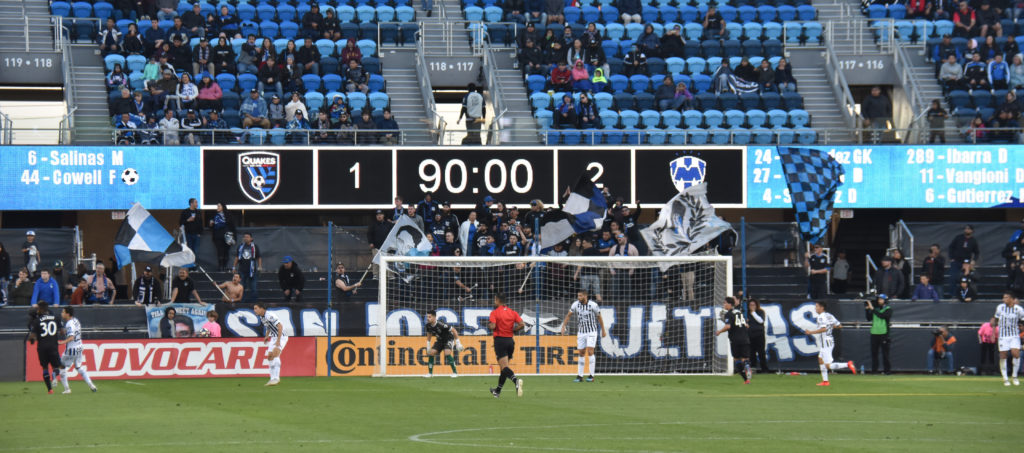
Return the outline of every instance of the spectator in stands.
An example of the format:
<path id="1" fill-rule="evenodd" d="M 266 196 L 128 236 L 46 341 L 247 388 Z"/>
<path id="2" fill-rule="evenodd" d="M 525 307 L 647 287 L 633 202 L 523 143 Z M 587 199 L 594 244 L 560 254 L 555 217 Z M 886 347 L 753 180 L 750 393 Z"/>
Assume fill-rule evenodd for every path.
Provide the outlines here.
<path id="1" fill-rule="evenodd" d="M 345 46 L 341 51 L 340 55 L 341 59 L 340 63 L 347 68 L 349 66 L 349 62 L 354 60 L 357 64 L 361 62 L 363 56 L 360 49 L 356 44 L 356 38 L 349 38 Z"/>
<path id="2" fill-rule="evenodd" d="M 656 57 L 657 56 L 662 55 L 661 42 L 659 36 L 655 31 L 653 25 L 647 24 L 636 42 L 641 51 L 648 55 Z"/>
<path id="3" fill-rule="evenodd" d="M 972 39 L 967 39 L 967 46 L 963 53 L 965 63 L 971 61 L 974 55 L 980 52 L 979 40 L 975 38 L 970 38 Z"/>
<path id="4" fill-rule="evenodd" d="M 175 17 L 173 20 L 173 24 L 167 31 L 165 37 L 165 42 L 173 42 L 177 38 L 183 42 L 189 42 L 191 37 L 192 37 L 188 30 L 183 23 L 181 17 Z"/>
<path id="5" fill-rule="evenodd" d="M 1024 88 L 1024 61 L 1020 54 L 1013 54 L 1012 64 L 1010 65 L 1009 76 L 1009 86 L 1011 90 L 1014 90 Z"/>
<path id="6" fill-rule="evenodd" d="M 296 57 L 298 52 L 298 49 L 294 41 L 295 40 L 288 40 L 285 46 L 281 51 L 276 54 L 275 59 L 280 63 L 285 63 L 289 56 Z"/>
<path id="7" fill-rule="evenodd" d="M 733 70 L 733 75 L 748 82 L 756 82 L 758 79 L 758 68 L 755 68 L 750 62 L 748 57 L 742 57 L 740 64 Z"/>
<path id="8" fill-rule="evenodd" d="M 122 113 L 115 124 L 115 127 L 118 131 L 117 136 L 117 144 L 135 144 L 139 142 L 139 137 L 135 130 L 138 128 L 138 124 L 132 119 L 129 113 Z"/>
<path id="9" fill-rule="evenodd" d="M 21 268 L 18 272 L 17 277 L 9 285 L 7 289 L 8 301 L 10 305 L 19 306 L 26 306 L 31 305 L 34 289 L 34 285 L 30 279 L 29 272 L 26 268 Z"/>
<path id="10" fill-rule="evenodd" d="M 123 37 L 122 45 L 121 47 L 125 56 L 134 55 L 142 55 L 146 50 L 146 48 L 139 33 L 138 24 L 133 23 L 129 24 L 128 31 Z"/>
<path id="11" fill-rule="evenodd" d="M 238 245 L 234 262 L 233 267 L 240 275 L 242 284 L 245 290 L 245 295 L 242 302 L 249 302 L 258 300 L 258 287 L 259 273 L 262 272 L 262 257 L 258 246 L 254 242 L 252 233 L 247 232 L 243 234 L 242 242 Z"/>
<path id="12" fill-rule="evenodd" d="M 307 36 L 307 40 L 314 39 L 321 36 L 323 32 L 324 18 L 317 3 L 310 3 L 310 10 L 303 14 L 301 20 L 302 32 Z"/>
<path id="13" fill-rule="evenodd" d="M 932 4 L 931 0 L 908 0 L 906 3 L 906 19 L 919 19 L 926 20 L 930 19 L 932 12 Z"/>
<path id="14" fill-rule="evenodd" d="M 545 70 L 545 64 L 543 52 L 537 47 L 532 39 L 526 39 L 524 47 L 520 48 L 519 53 L 519 60 L 520 68 L 525 75 L 539 74 L 543 74 Z"/>
<path id="15" fill-rule="evenodd" d="M 195 297 L 197 303 L 205 305 L 196 289 L 194 282 L 189 275 L 189 269 L 183 267 L 178 269 L 177 278 L 172 279 L 170 301 L 173 303 L 190 303 L 192 297 Z"/>
<path id="16" fill-rule="evenodd" d="M 583 93 L 592 91 L 592 86 L 590 74 L 588 72 L 583 60 L 576 60 L 576 61 L 571 71 L 571 75 L 573 82 L 572 88 L 574 92 Z"/>
<path id="17" fill-rule="evenodd" d="M 33 286 L 33 290 L 31 300 L 31 305 L 35 305 L 39 302 L 45 302 L 51 305 L 59 305 L 61 301 L 61 288 L 58 282 L 51 277 L 49 269 L 44 268 L 40 270 L 40 278 L 36 280 Z"/>
<path id="18" fill-rule="evenodd" d="M 257 77 L 258 77 L 257 88 L 263 94 L 268 86 L 273 88 L 279 97 L 283 97 L 283 86 L 281 81 L 282 75 L 282 68 L 278 65 L 273 56 L 268 56 L 266 60 L 260 66 Z"/>
<path id="19" fill-rule="evenodd" d="M 977 23 L 980 25 L 980 30 L 979 35 L 986 37 L 990 36 L 994 33 L 996 37 L 1000 37 L 1004 34 L 1000 22 L 1000 16 L 998 12 L 992 8 L 988 0 L 984 0 L 981 4 L 980 10 L 976 14 Z"/>
<path id="20" fill-rule="evenodd" d="M 561 105 L 556 109 L 554 123 L 555 129 L 576 129 L 578 120 L 573 99 L 569 94 L 564 94 L 562 98 Z"/>
<path id="21" fill-rule="evenodd" d="M 105 274 L 106 267 L 101 261 L 96 263 L 94 273 L 85 277 L 85 280 L 88 285 L 89 289 L 88 295 L 86 299 L 86 304 L 112 304 L 116 297 L 116 288 L 113 281 Z"/>
<path id="22" fill-rule="evenodd" d="M 564 61 L 558 61 L 556 67 L 551 70 L 547 88 L 549 91 L 564 92 L 572 91 L 572 74 L 571 70 Z"/>
<path id="23" fill-rule="evenodd" d="M 284 106 L 286 117 L 286 121 L 290 123 L 295 119 L 296 113 L 302 111 L 304 119 L 308 114 L 307 108 L 304 103 L 302 98 L 298 91 L 294 91 L 291 95 L 289 102 Z"/>
<path id="24" fill-rule="evenodd" d="M 602 299 L 601 283 L 598 269 L 590 266 L 577 266 L 573 275 L 573 281 L 580 281 L 580 288 L 585 291 L 594 296 L 595 300 L 601 303 Z M 595 257 L 604 255 L 594 246 L 594 241 L 588 233 L 581 238 L 581 244 L 582 250 L 579 256 Z"/>
<path id="25" fill-rule="evenodd" d="M 156 0 L 157 15 L 157 19 L 162 20 L 170 20 L 177 17 L 177 7 L 180 0 Z"/>
<path id="26" fill-rule="evenodd" d="M 978 341 L 980 348 L 980 353 L 979 364 L 977 368 L 979 375 L 995 374 L 997 368 L 996 365 L 998 328 L 987 321 L 981 325 L 978 331 Z"/>
<path id="27" fill-rule="evenodd" d="M 234 37 L 239 35 L 239 26 L 240 20 L 236 15 L 231 13 L 227 6 L 222 4 L 220 7 L 220 12 L 217 18 L 220 25 L 220 31 L 224 33 L 228 37 Z"/>
<path id="28" fill-rule="evenodd" d="M 949 273 L 951 290 L 955 290 L 960 278 L 961 268 L 961 264 L 965 262 L 969 263 L 980 259 L 979 245 L 977 239 L 973 237 L 973 226 L 968 224 L 964 226 L 963 233 L 956 236 L 949 245 L 949 258 L 950 262 Z"/>
<path id="29" fill-rule="evenodd" d="M 369 108 L 362 109 L 360 120 L 355 123 L 355 128 L 359 131 L 357 135 L 358 143 L 366 145 L 376 143 L 377 139 L 377 135 L 375 131 L 377 128 L 376 122 L 372 118 L 371 112 Z"/>
<path id="30" fill-rule="evenodd" d="M 349 60 L 348 67 L 345 73 L 346 79 L 346 90 L 351 93 L 352 92 L 359 91 L 365 94 L 368 94 L 368 85 L 369 75 L 367 72 L 359 62 L 355 60 Z"/>
<path id="31" fill-rule="evenodd" d="M 672 107 L 676 99 L 676 88 L 674 83 L 672 77 L 665 77 L 662 82 L 662 83 L 655 91 L 655 101 L 659 111 L 674 110 Z"/>
<path id="32" fill-rule="evenodd" d="M 526 24 L 525 5 L 524 0 L 506 0 L 500 4 L 503 10 L 503 20 L 507 22 L 514 22 L 518 24 Z"/>
<path id="33" fill-rule="evenodd" d="M 903 274 L 903 281 L 905 282 L 904 289 L 900 294 L 889 294 L 891 297 L 904 299 L 909 297 L 911 293 L 911 286 L 913 283 L 911 280 L 912 264 L 907 261 L 901 249 L 895 249 L 892 254 L 892 266 Z"/>
<path id="34" fill-rule="evenodd" d="M 480 133 L 482 124 L 485 120 L 486 114 L 486 108 L 481 91 L 474 83 L 470 83 L 467 87 L 467 93 L 462 100 L 460 113 L 456 123 L 457 125 L 464 117 L 466 121 L 466 137 L 462 140 L 462 144 L 476 144 L 478 145 L 482 143 Z M 561 67 L 565 68 L 565 63 L 562 61 Z M 564 80 L 567 85 L 569 80 Z"/>
<path id="35" fill-rule="evenodd" d="M 382 117 L 377 124 L 377 128 L 383 132 L 379 133 L 380 137 L 378 140 L 381 144 L 394 145 L 400 144 L 400 140 L 399 127 L 392 115 L 390 108 L 385 108 L 382 113 Z"/>
<path id="36" fill-rule="evenodd" d="M 565 24 L 564 11 L 565 3 L 561 0 L 544 0 L 545 23 L 550 24 L 554 23 Z"/>
<path id="37" fill-rule="evenodd" d="M 1012 114 L 1004 110 L 999 110 L 992 121 L 993 134 L 988 138 L 994 141 L 1014 143 L 1018 141 L 1017 134 L 1019 133 L 1020 125 L 1017 120 L 1013 118 Z"/>
<path id="38" fill-rule="evenodd" d="M 524 31 L 518 35 L 518 48 L 524 48 L 526 41 L 532 40 L 535 44 L 535 46 L 543 50 L 543 33 L 537 30 L 534 20 L 527 23 Z"/>
<path id="39" fill-rule="evenodd" d="M 115 115 L 119 115 L 125 113 L 131 113 L 131 108 L 132 98 L 127 87 L 122 87 L 120 90 L 120 96 L 110 104 L 110 112 Z"/>
<path id="40" fill-rule="evenodd" d="M 276 94 L 273 94 L 268 109 L 268 117 L 273 128 L 286 127 L 287 123 L 285 110 L 285 106 L 282 102 L 280 97 Z"/>
<path id="41" fill-rule="evenodd" d="M 930 348 L 927 354 L 927 366 L 929 374 L 936 374 L 935 365 L 936 360 L 940 362 L 946 359 L 947 363 L 947 373 L 952 374 L 955 366 L 953 350 L 957 340 L 955 336 L 950 333 L 947 327 L 941 327 L 933 331 L 933 340 L 931 343 Z"/>
<path id="42" fill-rule="evenodd" d="M 566 56 L 566 62 L 570 67 L 574 67 L 576 61 L 583 61 L 585 58 L 585 50 L 582 41 L 578 39 L 573 39 L 567 46 L 568 50 Z M 571 34 L 571 28 L 565 28 L 569 30 Z"/>
<path id="43" fill-rule="evenodd" d="M 929 109 L 926 114 L 929 124 L 929 143 L 934 143 L 938 142 L 945 143 L 945 121 L 948 116 L 948 114 L 945 109 L 941 106 L 941 101 L 937 99 L 932 101 L 931 107 Z"/>
<path id="44" fill-rule="evenodd" d="M 605 69 L 601 67 L 596 67 L 594 71 L 594 75 L 591 79 L 591 89 L 593 93 L 598 93 L 606 91 L 608 88 L 609 81 L 605 76 Z"/>
<path id="45" fill-rule="evenodd" d="M 338 262 L 334 276 L 334 285 L 340 291 L 336 291 L 337 297 L 336 301 L 346 301 L 350 299 L 352 295 L 356 294 L 359 288 L 363 284 L 359 282 L 352 283 L 352 278 L 346 273 L 344 264 Z"/>
<path id="46" fill-rule="evenodd" d="M 371 255 L 376 255 L 389 234 L 392 227 L 393 223 L 385 219 L 384 211 L 378 209 L 375 213 L 374 221 L 367 227 L 367 240 L 370 246 Z M 374 267 L 374 275 L 377 276 L 377 271 Z"/>
<path id="47" fill-rule="evenodd" d="M 944 295 L 942 286 L 945 273 L 945 260 L 941 255 L 941 247 L 937 244 L 932 244 L 929 249 L 929 255 L 924 258 L 922 264 L 921 275 L 929 275 L 929 280 L 934 286 L 940 298 Z"/>
<path id="48" fill-rule="evenodd" d="M 344 96 L 337 95 L 339 96 L 335 96 L 329 108 L 329 116 L 332 123 L 335 128 L 340 124 L 342 114 L 348 113 L 349 109 L 348 105 L 345 102 Z"/>
<path id="49" fill-rule="evenodd" d="M 162 296 L 162 290 L 160 281 L 153 275 L 152 266 L 146 265 L 143 269 L 142 275 L 135 280 L 133 287 L 133 300 L 137 306 L 160 304 Z"/>
<path id="50" fill-rule="evenodd" d="M 886 256 L 881 259 L 881 268 L 875 273 L 874 280 L 878 294 L 893 295 L 890 297 L 895 297 L 903 292 L 905 285 L 905 281 L 902 272 L 892 266 L 892 257 Z"/>
<path id="51" fill-rule="evenodd" d="M 337 138 L 335 133 L 332 132 L 333 126 L 328 114 L 324 109 L 317 112 L 317 117 L 311 125 L 312 129 L 317 130 L 313 136 L 313 143 L 318 144 L 328 144 L 335 143 Z"/>
<path id="52" fill-rule="evenodd" d="M 970 143 L 981 143 L 985 142 L 989 132 L 985 123 L 980 114 L 973 118 L 964 134 L 965 139 Z"/>
<path id="53" fill-rule="evenodd" d="M 155 115 L 148 115 L 146 118 L 145 123 L 139 127 L 140 131 L 140 140 L 142 144 L 149 145 L 162 143 L 162 137 L 159 124 Z"/>
<path id="54" fill-rule="evenodd" d="M 158 19 L 155 18 L 150 21 L 150 27 L 142 32 L 142 38 L 146 47 L 145 51 L 147 55 L 152 55 L 153 52 L 162 45 L 166 37 L 166 32 L 160 27 Z"/>
<path id="55" fill-rule="evenodd" d="M 256 61 L 261 65 L 267 61 L 268 59 L 276 56 L 275 48 L 271 39 L 267 38 L 263 38 L 260 46 L 257 50 L 257 56 Z"/>
<path id="56" fill-rule="evenodd" d="M 640 0 L 615 0 L 612 4 L 617 7 L 621 14 L 620 17 L 622 24 L 638 23 L 642 22 L 641 12 L 642 10 L 642 4 Z"/>
<path id="57" fill-rule="evenodd" d="M 197 2 L 192 5 L 192 9 L 182 14 L 180 18 L 183 25 L 188 32 L 190 36 L 201 37 L 205 36 L 205 18 L 201 11 L 201 4 Z"/>
<path id="58" fill-rule="evenodd" d="M 945 92 L 949 92 L 955 90 L 961 90 L 966 88 L 965 80 L 963 76 L 964 72 L 962 66 L 958 63 L 956 55 L 950 54 L 939 70 L 938 77 L 942 84 Z"/>
<path id="59" fill-rule="evenodd" d="M 1001 48 L 1001 52 L 1004 56 L 1004 60 L 1007 60 L 1021 52 L 1015 36 L 1011 33 L 1006 36 L 1006 42 L 1002 44 Z"/>
<path id="60" fill-rule="evenodd" d="M 776 77 L 775 72 L 772 68 L 770 62 L 767 60 L 762 60 L 760 66 L 756 69 L 757 78 L 756 80 L 759 86 L 761 93 L 770 92 L 774 93 L 778 91 L 775 82 Z"/>
<path id="61" fill-rule="evenodd" d="M 193 49 L 192 56 L 192 65 L 193 73 L 198 76 L 203 71 L 207 72 L 211 74 L 215 73 L 215 66 L 212 60 L 213 53 L 213 49 L 210 47 L 206 37 L 201 37 L 198 45 Z"/>
<path id="62" fill-rule="evenodd" d="M 812 253 L 808 253 L 805 259 L 806 265 L 809 269 L 808 278 L 808 299 L 813 300 L 819 300 L 828 294 L 828 287 L 827 289 L 830 268 L 828 258 L 823 252 L 823 247 L 819 244 L 815 244 L 812 248 Z"/>
<path id="63" fill-rule="evenodd" d="M 173 44 L 170 49 L 169 59 L 172 65 L 183 72 L 187 72 L 187 69 L 191 67 L 192 59 L 192 50 L 187 46 L 188 39 L 183 39 L 179 36 L 174 36 L 172 39 Z"/>
<path id="64" fill-rule="evenodd" d="M 98 34 L 97 41 L 99 42 L 100 46 L 101 55 L 105 56 L 112 53 L 119 53 L 122 34 L 117 27 L 113 18 L 108 18 L 104 29 Z"/>
<path id="65" fill-rule="evenodd" d="M 244 128 L 250 128 L 256 126 L 265 129 L 269 129 L 271 124 L 268 118 L 268 107 L 266 101 L 261 97 L 256 89 L 251 89 L 249 98 L 241 104 L 239 112 L 242 118 L 242 124 Z"/>
<path id="66" fill-rule="evenodd" d="M 425 223 L 424 218 L 418 215 L 417 210 L 417 206 L 414 204 L 409 204 L 406 209 L 404 216 L 408 217 L 413 223 L 417 225 L 421 231 L 426 231 Z"/>
<path id="67" fill-rule="evenodd" d="M 307 37 L 304 41 L 304 45 L 298 50 L 295 61 L 301 65 L 303 69 L 302 74 L 309 74 L 320 75 L 320 71 L 319 62 L 321 58 L 321 55 L 317 47 L 313 46 L 313 38 Z"/>
<path id="68" fill-rule="evenodd" d="M 886 129 L 888 120 L 892 115 L 892 107 L 891 102 L 888 97 L 882 94 L 880 86 L 874 86 L 871 91 L 871 94 L 863 100 L 861 107 L 861 114 L 872 129 Z M 886 294 L 898 294 L 894 293 L 886 292 Z"/>
<path id="69" fill-rule="evenodd" d="M 288 143 L 303 144 L 308 144 L 309 131 L 311 128 L 311 124 L 305 119 L 304 110 L 296 110 L 292 120 L 288 122 L 287 129 L 294 131 L 287 134 Z"/>
<path id="70" fill-rule="evenodd" d="M 580 93 L 580 106 L 577 113 L 579 129 L 590 129 L 597 128 L 599 124 L 598 112 L 595 104 L 590 101 L 590 96 L 586 93 Z"/>
<path id="71" fill-rule="evenodd" d="M 982 61 L 986 63 L 990 62 L 997 54 L 1001 54 L 1002 52 L 999 45 L 995 42 L 995 38 L 991 36 L 981 37 L 982 41 L 978 48 L 978 53 L 981 54 Z"/>
<path id="72" fill-rule="evenodd" d="M 301 302 L 305 281 L 304 276 L 299 266 L 290 255 L 282 258 L 282 263 L 278 271 L 279 286 L 284 296 L 284 302 L 291 302 L 293 298 L 297 302 Z"/>
<path id="73" fill-rule="evenodd" d="M 736 77 L 732 70 L 728 61 L 727 60 L 723 60 L 720 66 L 716 69 L 712 75 L 712 82 L 711 91 L 717 94 L 731 91 L 731 86 L 734 82 L 732 78 Z M 753 83 L 754 81 L 747 81 Z"/>
<path id="74" fill-rule="evenodd" d="M 234 220 L 224 203 L 218 203 L 216 206 L 216 211 L 209 221 L 209 227 L 211 228 L 212 238 L 217 254 L 218 271 L 224 271 L 228 269 L 227 264 L 229 253 L 229 247 L 235 244 L 235 227 Z"/>
<path id="75" fill-rule="evenodd" d="M 931 285 L 930 278 L 927 274 L 919 275 L 919 282 L 916 286 L 911 297 L 911 301 L 924 300 L 931 300 L 934 302 L 939 302 L 940 296 L 935 286 Z"/>
<path id="76" fill-rule="evenodd" d="M 681 25 L 676 24 L 671 28 L 665 30 L 664 34 L 660 39 L 661 58 L 668 58 L 673 57 L 680 58 L 685 58 L 685 54 L 684 50 L 685 46 L 685 41 L 681 34 Z"/>
<path id="77" fill-rule="evenodd" d="M 833 294 L 844 294 L 846 291 L 848 283 L 850 267 L 849 263 L 846 258 L 846 251 L 839 251 L 837 259 L 832 263 L 832 284 L 831 289 Z"/>
<path id="78" fill-rule="evenodd" d="M 6 305 L 8 302 L 8 286 L 11 273 L 11 265 L 10 256 L 2 242 L 0 242 L 0 306 Z"/>
<path id="79" fill-rule="evenodd" d="M 242 44 L 240 53 L 237 58 L 237 68 L 239 74 L 247 73 L 250 74 L 258 74 L 258 61 L 257 57 L 259 48 L 257 46 L 255 41 L 256 37 L 252 34 L 249 34 L 246 42 Z"/>
<path id="80" fill-rule="evenodd" d="M 22 245 L 22 249 L 25 267 L 28 271 L 30 276 L 32 276 L 38 272 L 38 266 L 42 259 L 38 244 L 35 239 L 35 233 L 32 229 L 26 232 L 26 239 Z"/>
<path id="81" fill-rule="evenodd" d="M 969 277 L 962 277 L 957 280 L 958 284 L 955 288 L 955 292 L 957 299 L 961 302 L 973 302 L 977 297 L 977 292 Z"/>
<path id="82" fill-rule="evenodd" d="M 932 51 L 932 58 L 935 63 L 936 76 L 942 80 L 941 73 L 941 68 L 948 60 L 951 55 L 955 57 L 954 61 L 958 61 L 962 56 L 959 48 L 952 43 L 951 35 L 945 34 L 939 44 L 935 45 Z"/>
<path id="83" fill-rule="evenodd" d="M 164 145 L 180 145 L 180 139 L 178 133 L 181 126 L 179 120 L 174 116 L 174 111 L 166 108 L 164 116 L 159 122 L 159 126 L 162 134 Z"/>
<path id="84" fill-rule="evenodd" d="M 778 65 L 775 70 L 775 83 L 779 92 L 793 92 L 797 91 L 797 82 L 792 73 L 792 69 L 785 57 L 779 60 Z"/>
<path id="85" fill-rule="evenodd" d="M 186 209 L 182 210 L 179 216 L 179 225 L 184 231 L 187 246 L 198 256 L 199 252 L 199 240 L 203 230 L 203 223 L 201 211 L 199 211 L 198 202 L 195 198 L 190 198 Z"/>
<path id="86" fill-rule="evenodd" d="M 999 90 L 1008 88 L 1009 84 L 1010 68 L 1003 59 L 1003 55 L 1000 53 L 994 56 L 993 60 L 988 63 L 987 72 L 988 73 L 989 85 L 992 89 Z"/>
<path id="87" fill-rule="evenodd" d="M 221 338 L 222 334 L 222 329 L 220 324 L 218 323 L 219 315 L 217 311 L 213 310 L 207 312 L 207 321 L 202 326 L 197 336 L 211 338 Z"/>
<path id="88" fill-rule="evenodd" d="M 966 38 L 974 37 L 979 35 L 976 15 L 974 10 L 969 7 L 967 1 L 961 1 L 958 8 L 952 15 L 952 20 L 954 23 L 954 36 Z"/>
<path id="89" fill-rule="evenodd" d="M 218 111 L 222 110 L 222 105 L 221 100 L 223 96 L 223 92 L 218 84 L 212 80 L 209 74 L 204 74 L 198 88 L 198 94 L 196 103 L 196 107 L 201 110 L 211 110 Z"/>
<path id="90" fill-rule="evenodd" d="M 717 11 L 717 7 L 713 5 L 710 5 L 704 18 L 702 23 L 704 31 L 704 39 L 728 39 L 726 28 L 726 22 L 719 11 Z"/>
<path id="91" fill-rule="evenodd" d="M 195 145 L 202 144 L 202 138 L 203 134 L 193 131 L 196 129 L 201 129 L 205 128 L 203 117 L 199 117 L 194 109 L 189 109 L 186 113 L 186 117 L 180 121 L 181 127 L 182 130 L 191 131 L 184 134 L 184 141 L 186 144 Z"/>
<path id="92" fill-rule="evenodd" d="M 647 60 L 647 55 L 635 44 L 633 44 L 623 60 L 624 66 L 624 73 L 627 77 L 638 74 L 645 75 L 649 75 Z"/>
<path id="93" fill-rule="evenodd" d="M 172 307 L 167 307 L 165 310 L 165 316 L 161 319 L 159 324 L 160 332 L 160 338 L 174 338 L 174 327 L 176 315 L 176 309 Z"/>
<path id="94" fill-rule="evenodd" d="M 356 128 L 354 123 L 352 121 L 348 112 L 342 112 L 335 126 L 339 130 L 338 139 L 339 144 L 348 145 L 354 145 L 356 140 L 355 133 Z"/>
<path id="95" fill-rule="evenodd" d="M 178 104 L 177 111 L 191 109 L 195 107 L 195 101 L 198 97 L 199 92 L 198 87 L 191 81 L 191 77 L 188 72 L 183 72 L 175 90 L 175 94 L 173 98 Z"/>

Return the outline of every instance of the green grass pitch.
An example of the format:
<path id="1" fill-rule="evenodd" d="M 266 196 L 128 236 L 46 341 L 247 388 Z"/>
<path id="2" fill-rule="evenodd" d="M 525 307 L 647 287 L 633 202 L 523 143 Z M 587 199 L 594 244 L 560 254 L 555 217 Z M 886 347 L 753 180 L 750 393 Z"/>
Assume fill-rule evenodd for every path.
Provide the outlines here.
<path id="1" fill-rule="evenodd" d="M 749 386 L 736 377 L 694 376 L 599 376 L 596 383 L 572 383 L 570 377 L 525 377 L 525 395 L 518 399 L 511 387 L 497 401 L 487 392 L 497 378 L 472 377 L 396 378 L 285 378 L 279 387 L 264 388 L 265 379 L 229 379 L 98 381 L 99 393 L 92 394 L 80 379 L 72 381 L 73 395 L 47 394 L 42 383 L 0 383 L 0 452 L 47 451 L 158 452 L 162 451 L 255 452 L 303 451 L 402 452 L 549 451 L 562 452 L 674 451 L 811 452 L 858 451 L 1020 451 L 1024 414 L 1024 387 L 1004 387 L 999 379 L 990 377 L 872 376 L 835 375 L 829 388 L 817 388 L 818 375 L 799 376 L 757 375 Z"/>

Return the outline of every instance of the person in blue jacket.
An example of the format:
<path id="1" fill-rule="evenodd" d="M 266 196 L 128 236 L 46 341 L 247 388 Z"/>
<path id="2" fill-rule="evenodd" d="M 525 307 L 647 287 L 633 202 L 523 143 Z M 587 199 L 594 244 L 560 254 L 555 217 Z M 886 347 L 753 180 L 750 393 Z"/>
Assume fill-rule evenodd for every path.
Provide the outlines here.
<path id="1" fill-rule="evenodd" d="M 60 288 L 55 279 L 52 279 L 48 269 L 43 269 L 40 273 L 40 277 L 35 283 L 31 302 L 33 306 L 40 302 L 47 302 L 50 306 L 60 305 Z"/>

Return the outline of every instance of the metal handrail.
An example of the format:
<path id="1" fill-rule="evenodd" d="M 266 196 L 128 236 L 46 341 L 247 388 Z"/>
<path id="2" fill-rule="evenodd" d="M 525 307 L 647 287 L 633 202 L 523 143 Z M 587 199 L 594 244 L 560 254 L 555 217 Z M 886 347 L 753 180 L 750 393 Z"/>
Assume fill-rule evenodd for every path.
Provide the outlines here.
<path id="1" fill-rule="evenodd" d="M 55 37 L 54 46 L 59 49 L 62 59 L 62 68 L 64 84 L 63 90 L 66 112 L 61 122 L 61 130 L 60 139 L 62 144 L 69 144 L 73 142 L 73 132 L 75 123 L 74 118 L 74 114 L 77 109 L 76 94 L 75 90 L 76 82 L 73 78 L 73 59 L 69 41 L 64 32 L 65 30 L 63 19 L 61 16 L 49 16 L 54 27 Z M 69 131 L 65 138 L 64 130 Z M 69 35 L 71 30 L 67 30 Z"/>
<path id="2" fill-rule="evenodd" d="M 865 254 L 865 293 L 869 293 L 874 285 L 873 272 L 878 270 L 878 267 L 869 254 Z"/>
<path id="3" fill-rule="evenodd" d="M 497 114 L 492 119 L 488 129 L 489 137 L 487 143 L 495 145 L 500 144 L 500 134 L 501 128 L 500 121 L 509 110 L 505 103 L 505 99 L 500 82 L 497 76 L 499 69 L 494 59 L 494 55 L 495 49 L 491 49 L 489 42 L 483 42 L 484 51 L 483 62 L 485 69 L 487 89 L 489 90 L 493 109 Z"/>
<path id="4" fill-rule="evenodd" d="M 860 125 L 857 119 L 855 111 L 856 102 L 853 97 L 848 84 L 843 73 L 839 60 L 834 51 L 831 39 L 825 43 L 825 51 L 826 55 L 825 66 L 826 74 L 832 88 L 834 97 L 840 103 L 840 111 L 846 123 L 846 127 L 856 132 L 857 140 L 860 141 Z"/>
<path id="5" fill-rule="evenodd" d="M 894 46 L 893 59 L 897 74 L 908 97 L 908 102 L 915 114 L 909 125 L 911 132 L 903 139 L 906 143 L 914 140 L 914 131 L 917 131 L 917 140 L 922 140 L 920 134 L 924 125 L 921 119 L 927 111 L 928 100 L 923 99 L 923 95 L 916 78 L 911 70 L 911 65 L 909 56 L 904 46 L 898 44 Z"/>
<path id="6" fill-rule="evenodd" d="M 440 144 L 444 131 L 448 127 L 445 119 L 437 112 L 436 101 L 434 97 L 431 80 L 425 56 L 424 42 L 422 33 L 423 27 L 421 22 L 420 30 L 416 40 L 416 62 L 415 67 L 418 79 L 420 82 L 420 91 L 424 104 L 424 108 L 428 117 L 427 120 L 430 127 L 437 134 L 435 138 L 435 143 Z"/>
<path id="7" fill-rule="evenodd" d="M 890 244 L 887 253 L 890 257 L 895 250 L 899 249 L 903 255 L 903 257 L 910 267 L 910 274 L 909 281 L 905 283 L 909 286 L 913 284 L 915 275 L 914 266 L 915 261 L 914 254 L 914 236 L 904 221 L 901 219 L 895 224 L 890 226 Z M 908 246 L 903 247 L 904 243 Z"/>
<path id="8" fill-rule="evenodd" d="M 0 144 L 6 145 L 10 145 L 12 143 L 13 129 L 13 122 L 10 117 L 2 112 L 0 112 Z"/>

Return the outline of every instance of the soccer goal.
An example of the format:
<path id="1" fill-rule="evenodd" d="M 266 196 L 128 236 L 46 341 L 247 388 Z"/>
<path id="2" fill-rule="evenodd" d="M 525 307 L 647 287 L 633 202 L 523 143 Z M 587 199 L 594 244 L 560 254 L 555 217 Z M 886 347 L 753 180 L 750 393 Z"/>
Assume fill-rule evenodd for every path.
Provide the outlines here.
<path id="1" fill-rule="evenodd" d="M 732 294 L 732 258 L 719 256 L 649 257 L 438 257 L 382 256 L 378 304 L 369 306 L 369 332 L 378 338 L 378 376 L 422 376 L 427 372 L 428 350 L 425 328 L 428 310 L 436 310 L 437 318 L 455 329 L 465 350 L 454 352 L 459 375 L 485 375 L 499 373 L 488 322 L 496 294 L 504 294 L 507 305 L 520 314 L 526 327 L 515 335 L 515 351 L 511 363 L 518 374 L 577 375 L 577 317 L 573 316 L 561 331 L 563 321 L 581 290 L 587 290 L 589 299 L 598 303 L 606 335 L 598 337 L 595 349 L 597 374 L 727 374 L 731 372 L 727 335 L 714 336 L 714 331 L 722 325 L 719 315 L 723 298 Z M 439 375 L 449 374 L 443 357 L 437 358 Z"/>

